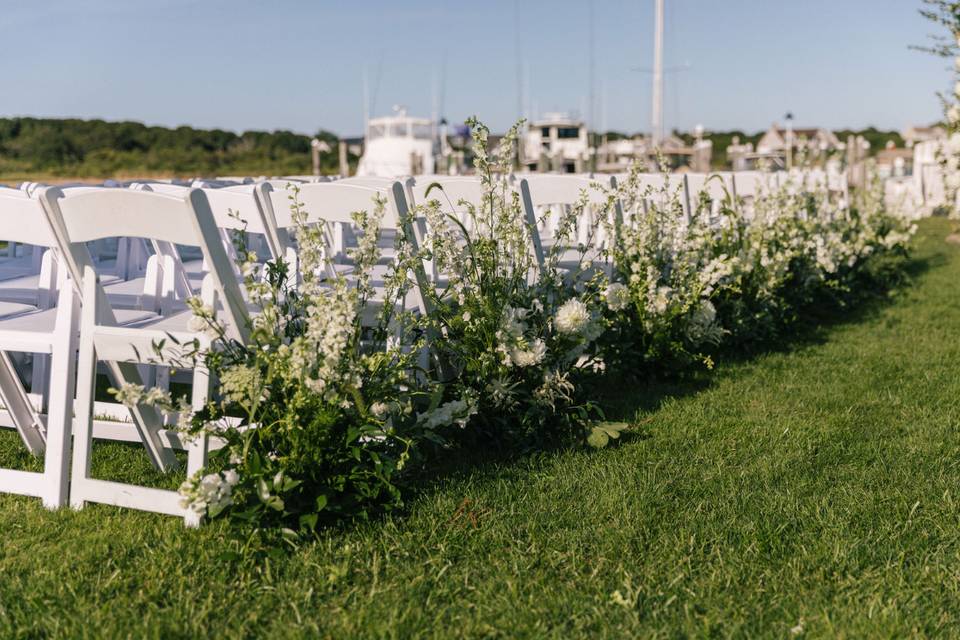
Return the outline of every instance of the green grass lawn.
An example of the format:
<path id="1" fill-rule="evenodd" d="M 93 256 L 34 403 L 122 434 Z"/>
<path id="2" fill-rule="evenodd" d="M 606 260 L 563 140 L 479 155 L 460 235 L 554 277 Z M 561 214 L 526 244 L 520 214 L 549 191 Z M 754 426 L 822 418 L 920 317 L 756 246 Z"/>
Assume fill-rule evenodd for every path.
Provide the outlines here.
<path id="1" fill-rule="evenodd" d="M 643 422 L 645 431 L 606 451 L 565 450 L 507 463 L 478 464 L 442 479 L 414 499 L 406 515 L 331 531 L 280 558 L 237 561 L 219 557 L 228 539 L 222 523 L 186 531 L 178 520 L 100 506 L 50 513 L 34 499 L 0 496 L 0 637 L 437 637 L 568 638 L 687 637 L 960 637 L 960 249 L 943 243 L 950 226 L 942 219 L 923 223 L 916 253 L 921 265 L 912 289 L 773 353 L 718 366 L 710 384 L 615 390 L 622 400 L 615 409 Z M 99 445 L 97 467 L 104 473 L 147 474 L 145 460 L 124 446 Z M 7 431 L 0 440 L 0 464 L 17 463 L 16 438 Z"/>

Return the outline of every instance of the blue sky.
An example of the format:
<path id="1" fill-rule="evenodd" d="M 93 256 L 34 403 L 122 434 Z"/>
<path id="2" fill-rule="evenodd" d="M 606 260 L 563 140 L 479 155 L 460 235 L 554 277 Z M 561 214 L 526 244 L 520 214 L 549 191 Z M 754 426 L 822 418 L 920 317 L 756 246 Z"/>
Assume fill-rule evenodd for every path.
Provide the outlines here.
<path id="1" fill-rule="evenodd" d="M 0 69 L 6 89 L 0 95 L 0 115 L 68 116 L 139 120 L 152 124 L 249 129 L 331 130 L 342 135 L 358 134 L 362 129 L 364 68 L 377 115 L 388 112 L 392 104 L 405 104 L 412 113 L 430 115 L 435 94 L 443 94 L 444 115 L 455 121 L 475 113 L 497 130 L 505 129 L 518 113 L 518 65 L 515 12 L 519 14 L 521 68 L 527 69 L 529 110 L 589 113 L 589 0 L 336 0 L 255 2 L 251 0 L 0 0 Z M 936 91 L 950 89 L 951 75 L 946 62 L 906 48 L 923 41 L 932 29 L 916 12 L 921 0 L 666 0 L 666 66 L 689 65 L 689 69 L 666 76 L 665 118 L 667 127 L 760 130 L 791 110 L 798 126 L 898 128 L 939 118 Z M 654 0 L 594 0 L 596 124 L 627 131 L 648 130 L 650 118 L 650 75 L 634 69 L 651 66 Z"/>

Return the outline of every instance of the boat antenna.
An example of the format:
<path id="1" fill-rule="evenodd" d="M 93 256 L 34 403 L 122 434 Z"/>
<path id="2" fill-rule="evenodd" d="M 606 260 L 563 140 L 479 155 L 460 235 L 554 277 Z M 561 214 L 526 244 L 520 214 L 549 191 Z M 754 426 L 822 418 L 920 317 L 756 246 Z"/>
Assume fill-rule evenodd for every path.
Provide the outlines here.
<path id="1" fill-rule="evenodd" d="M 520 23 L 520 7 L 519 0 L 514 0 L 514 15 L 515 47 L 516 69 L 517 93 L 517 118 L 524 117 L 524 87 L 521 42 Z"/>
<path id="2" fill-rule="evenodd" d="M 595 109 L 596 103 L 595 80 L 595 27 L 594 22 L 595 4 L 595 0 L 590 0 L 589 5 L 589 21 L 588 19 L 589 30 L 589 97 L 587 131 L 588 133 L 588 145 L 591 149 L 595 148 L 595 141 L 590 129 L 596 129 L 596 116 Z"/>
<path id="3" fill-rule="evenodd" d="M 369 113 L 374 114 L 376 113 L 376 106 L 382 74 L 384 55 L 384 51 L 382 48 L 379 53 L 379 54 L 371 102 L 369 109 Z"/>

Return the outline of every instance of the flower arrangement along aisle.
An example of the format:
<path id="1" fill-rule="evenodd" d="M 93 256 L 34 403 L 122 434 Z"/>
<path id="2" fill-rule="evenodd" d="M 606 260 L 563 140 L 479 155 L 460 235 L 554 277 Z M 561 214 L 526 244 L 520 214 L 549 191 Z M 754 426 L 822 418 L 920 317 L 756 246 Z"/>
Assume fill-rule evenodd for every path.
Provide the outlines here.
<path id="1" fill-rule="evenodd" d="M 323 225 L 307 217 L 294 190 L 291 201 L 298 255 L 296 269 L 280 260 L 262 266 L 240 243 L 241 269 L 250 300 L 263 310 L 252 319 L 251 338 L 245 345 L 227 339 L 212 310 L 193 302 L 195 328 L 207 332 L 213 348 L 193 350 L 220 384 L 210 403 L 195 413 L 167 392 L 130 386 L 114 391 L 123 402 L 148 402 L 176 415 L 184 438 L 210 433 L 223 441 L 207 468 L 182 484 L 183 504 L 209 517 L 226 516 L 261 527 L 310 530 L 325 521 L 366 515 L 401 504 L 405 480 L 451 448 L 529 451 L 557 442 L 605 446 L 625 425 L 604 423 L 602 411 L 589 397 L 602 375 L 675 372 L 698 363 L 710 367 L 725 347 L 785 336 L 793 323 L 812 314 L 818 304 L 849 305 L 866 293 L 883 291 L 902 280 L 912 226 L 885 211 L 879 181 L 857 192 L 851 205 L 821 185 L 808 187 L 788 181 L 747 201 L 727 197 L 713 204 L 702 193 L 695 211 L 684 213 L 677 188 L 643 188 L 639 168 L 599 194 L 583 191 L 578 201 L 529 220 L 509 174 L 520 122 L 489 152 L 487 128 L 472 120 L 475 165 L 480 184 L 479 201 L 451 203 L 438 184 L 401 224 L 394 258 L 375 297 L 373 274 L 380 258 L 379 229 L 388 202 L 376 198 L 354 217 L 357 239 L 351 274 L 345 276 L 329 265 Z M 431 260 L 437 277 L 415 312 L 403 301 L 424 274 L 424 260 Z M 533 247 L 541 223 L 552 231 L 546 253 L 540 261 Z M 427 230 L 418 247 L 410 236 L 416 223 Z"/>
<path id="2" fill-rule="evenodd" d="M 712 368 L 714 355 L 730 345 L 768 341 L 783 335 L 791 325 L 825 305 L 845 307 L 866 295 L 885 291 L 903 281 L 908 254 L 907 245 L 916 228 L 884 208 L 883 187 L 875 175 L 868 186 L 857 193 L 853 205 L 823 188 L 804 188 L 792 178 L 778 188 L 767 188 L 749 202 L 728 195 L 715 207 L 709 202 L 684 217 L 677 190 L 666 185 L 657 193 L 641 186 L 636 169 L 615 192 L 629 215 L 612 250 L 617 282 L 609 287 L 624 287 L 618 295 L 628 300 L 611 320 L 608 360 L 622 368 L 642 362 L 659 371 L 700 361 Z"/>
<path id="3" fill-rule="evenodd" d="M 407 325 L 410 315 L 402 311 L 409 285 L 405 269 L 412 261 L 410 246 L 401 235 L 397 245 L 397 267 L 387 272 L 384 291 L 374 304 L 372 273 L 380 257 L 379 230 L 386 203 L 382 198 L 371 202 L 371 210 L 354 213 L 359 245 L 352 253 L 352 274 L 330 276 L 323 224 L 310 223 L 294 189 L 291 204 L 296 231 L 299 271 L 295 274 L 283 260 L 261 266 L 242 246 L 244 283 L 251 301 L 262 311 L 253 317 L 251 338 L 244 344 L 227 339 L 212 310 L 193 300 L 194 327 L 208 333 L 214 348 L 200 352 L 200 344 L 193 345 L 192 358 L 201 358 L 220 385 L 214 400 L 196 414 L 156 389 L 147 400 L 168 412 L 178 412 L 185 439 L 207 433 L 222 439 L 226 446 L 212 453 L 209 467 L 182 484 L 183 505 L 211 518 L 223 514 L 260 526 L 308 530 L 322 522 L 393 507 L 402 501 L 396 481 L 427 427 L 417 414 L 430 403 L 429 383 L 417 373 L 423 333 Z M 125 388 L 116 392 L 122 401 L 143 400 L 142 389 Z"/>
<path id="4" fill-rule="evenodd" d="M 559 438 L 587 436 L 585 427 L 599 416 L 598 408 L 583 397 L 581 381 L 603 370 L 603 362 L 596 354 L 596 340 L 605 328 L 598 292 L 602 276 L 593 275 L 582 250 L 572 264 L 560 264 L 576 222 L 587 206 L 587 197 L 560 214 L 552 244 L 542 265 L 538 264 L 533 247 L 533 230 L 526 221 L 519 194 L 504 175 L 510 168 L 521 121 L 512 127 L 492 152 L 488 151 L 488 129 L 476 120 L 471 120 L 475 169 L 483 187 L 481 202 L 450 202 L 439 185 L 428 191 L 427 201 L 416 212 L 426 218 L 431 232 L 426 247 L 445 283 L 431 294 L 435 313 L 424 319 L 439 336 L 437 356 L 449 369 L 442 378 L 445 402 L 436 409 L 443 414 L 451 405 L 468 411 L 471 418 L 458 424 L 463 433 L 449 433 L 449 439 L 528 447 Z"/>

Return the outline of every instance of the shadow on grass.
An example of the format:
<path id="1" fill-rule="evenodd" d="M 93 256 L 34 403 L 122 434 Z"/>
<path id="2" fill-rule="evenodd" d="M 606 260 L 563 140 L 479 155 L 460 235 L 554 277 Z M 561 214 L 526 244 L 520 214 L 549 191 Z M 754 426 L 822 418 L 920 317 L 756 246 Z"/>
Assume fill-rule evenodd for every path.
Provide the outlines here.
<path id="1" fill-rule="evenodd" d="M 803 318 L 783 329 L 778 336 L 758 341 L 740 341 L 710 354 L 722 372 L 734 366 L 745 364 L 771 354 L 783 354 L 826 343 L 834 332 L 841 327 L 858 324 L 877 318 L 899 297 L 906 294 L 915 281 L 931 270 L 947 263 L 948 259 L 944 253 L 938 252 L 922 258 L 911 258 L 904 266 L 905 280 L 890 290 L 865 292 L 851 302 L 840 304 L 832 300 L 821 300 L 802 309 Z M 608 418 L 623 421 L 636 420 L 637 416 L 654 412 L 666 401 L 696 394 L 705 391 L 715 383 L 719 372 L 698 368 L 677 372 L 672 375 L 654 372 L 644 377 L 619 376 L 612 379 L 608 377 L 593 390 L 598 403 L 602 405 Z"/>

